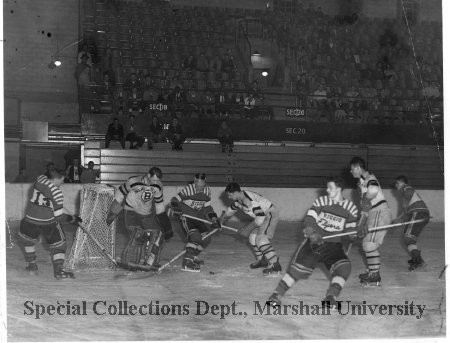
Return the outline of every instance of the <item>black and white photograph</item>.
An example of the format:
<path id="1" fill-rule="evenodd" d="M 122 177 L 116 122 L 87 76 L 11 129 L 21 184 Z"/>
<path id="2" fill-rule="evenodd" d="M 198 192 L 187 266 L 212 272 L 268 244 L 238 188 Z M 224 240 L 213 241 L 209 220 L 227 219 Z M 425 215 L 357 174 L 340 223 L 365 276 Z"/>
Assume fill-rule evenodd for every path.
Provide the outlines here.
<path id="1" fill-rule="evenodd" d="M 445 49 L 447 0 L 3 0 L 2 59 L 3 125 L 0 192 L 2 196 L 0 242 L 0 342 L 147 341 L 373 340 L 444 341 L 446 337 L 446 269 L 444 106 Z"/>

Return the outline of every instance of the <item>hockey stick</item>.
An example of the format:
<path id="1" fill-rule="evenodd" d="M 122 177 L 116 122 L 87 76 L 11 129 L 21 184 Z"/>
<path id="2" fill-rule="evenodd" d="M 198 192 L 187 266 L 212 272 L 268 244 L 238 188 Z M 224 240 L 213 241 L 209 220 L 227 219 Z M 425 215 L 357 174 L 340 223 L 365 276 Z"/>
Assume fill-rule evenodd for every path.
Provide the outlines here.
<path id="1" fill-rule="evenodd" d="M 163 265 L 158 268 L 157 272 L 158 274 L 164 269 L 168 267 L 168 266 L 179 258 L 186 253 L 186 249 L 185 249 L 176 255 L 170 260 Z M 212 235 L 218 231 L 219 231 L 219 228 L 216 228 L 201 238 L 203 240 Z M 197 217 L 193 217 L 191 218 L 195 218 Z M 185 216 L 187 216 L 186 214 Z"/>
<path id="2" fill-rule="evenodd" d="M 188 218 L 192 219 L 208 224 L 212 224 L 212 222 L 204 219 L 193 216 L 188 215 L 186 214 L 182 214 L 182 216 Z M 220 226 L 223 228 L 234 232 L 238 232 L 239 230 L 228 226 L 222 225 Z"/>
<path id="3" fill-rule="evenodd" d="M 113 257 L 111 255 L 110 256 L 106 250 L 96 238 L 80 223 L 78 223 L 78 227 L 92 240 L 106 257 L 117 267 L 118 265 L 117 261 L 115 261 Z"/>
<path id="4" fill-rule="evenodd" d="M 394 224 L 387 225 L 371 228 L 368 231 L 369 233 L 388 229 L 393 228 L 400 227 L 408 224 L 412 224 L 422 222 L 426 219 L 419 219 L 421 220 L 416 220 L 405 222 Z M 324 239 L 331 239 L 329 238 L 348 236 L 357 234 L 357 231 L 349 231 L 351 232 L 347 232 L 326 236 L 322 238 Z"/>

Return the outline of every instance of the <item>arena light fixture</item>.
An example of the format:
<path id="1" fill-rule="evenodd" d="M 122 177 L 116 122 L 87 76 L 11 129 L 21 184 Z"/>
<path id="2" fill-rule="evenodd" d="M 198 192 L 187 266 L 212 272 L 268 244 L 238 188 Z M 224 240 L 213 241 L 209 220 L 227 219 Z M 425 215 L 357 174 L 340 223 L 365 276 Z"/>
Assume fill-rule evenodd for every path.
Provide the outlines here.
<path id="1" fill-rule="evenodd" d="M 260 74 L 264 77 L 267 77 L 268 76 L 268 72 L 266 71 L 264 71 Z"/>
<path id="2" fill-rule="evenodd" d="M 252 56 L 261 56 L 261 53 L 257 50 L 255 50 L 252 54 Z"/>

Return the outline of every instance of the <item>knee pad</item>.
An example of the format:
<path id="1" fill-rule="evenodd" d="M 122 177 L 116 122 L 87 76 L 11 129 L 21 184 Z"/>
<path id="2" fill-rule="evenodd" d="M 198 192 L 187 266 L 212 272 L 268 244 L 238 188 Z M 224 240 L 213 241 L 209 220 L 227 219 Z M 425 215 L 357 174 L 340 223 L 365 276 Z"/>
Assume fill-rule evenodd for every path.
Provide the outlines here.
<path id="1" fill-rule="evenodd" d="M 206 248 L 211 242 L 211 237 L 207 237 L 207 238 L 201 240 L 200 243 L 200 245 L 204 248 Z M 203 236 L 207 234 L 208 233 L 203 233 L 202 235 L 202 239 L 204 237 Z"/>
<path id="2" fill-rule="evenodd" d="M 363 242 L 362 247 L 365 253 L 366 252 L 370 252 L 375 250 L 378 249 L 379 245 L 378 243 L 372 242 Z"/>
<path id="3" fill-rule="evenodd" d="M 406 245 L 416 244 L 417 240 L 417 237 L 413 235 L 409 234 L 404 234 L 404 241 Z"/>

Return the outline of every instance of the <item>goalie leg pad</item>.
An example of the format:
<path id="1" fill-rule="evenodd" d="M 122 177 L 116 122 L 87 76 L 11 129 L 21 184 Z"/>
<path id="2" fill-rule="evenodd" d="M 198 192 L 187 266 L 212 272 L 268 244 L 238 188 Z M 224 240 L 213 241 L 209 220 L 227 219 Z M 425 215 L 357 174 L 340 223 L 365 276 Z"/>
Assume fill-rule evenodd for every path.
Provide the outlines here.
<path id="1" fill-rule="evenodd" d="M 145 264 L 152 266 L 155 266 L 159 264 L 160 256 L 165 241 L 164 241 L 162 232 L 154 230 L 150 232 L 151 238 L 151 242 L 150 240 L 151 245 L 148 245 L 146 249 Z"/>
<path id="2" fill-rule="evenodd" d="M 122 253 L 121 258 L 121 262 L 125 265 L 129 263 L 139 264 L 143 255 L 144 245 L 149 238 L 146 232 L 139 227 L 133 226 L 128 227 L 131 231 L 127 244 Z"/>

